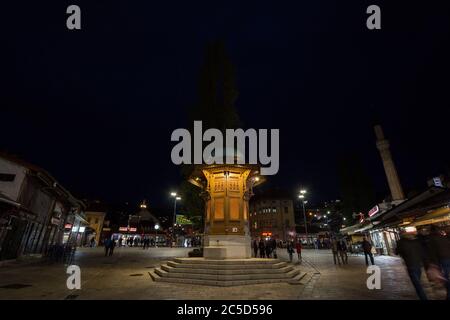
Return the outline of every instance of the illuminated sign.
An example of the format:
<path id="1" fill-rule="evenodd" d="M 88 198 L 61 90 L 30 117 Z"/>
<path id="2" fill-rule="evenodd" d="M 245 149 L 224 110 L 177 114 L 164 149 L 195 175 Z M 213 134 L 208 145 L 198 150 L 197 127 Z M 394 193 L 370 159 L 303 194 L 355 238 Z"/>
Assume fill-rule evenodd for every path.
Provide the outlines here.
<path id="1" fill-rule="evenodd" d="M 119 231 L 128 231 L 128 228 L 126 227 L 119 227 Z"/>
<path id="2" fill-rule="evenodd" d="M 129 228 L 129 231 L 132 232 L 136 232 L 137 230 L 137 228 Z"/>
<path id="3" fill-rule="evenodd" d="M 272 236 L 272 232 L 264 232 L 263 231 L 262 236 Z"/>
<path id="4" fill-rule="evenodd" d="M 84 226 L 79 228 L 79 232 L 81 233 L 85 232 L 85 227 Z"/>
<path id="5" fill-rule="evenodd" d="M 178 215 L 177 213 L 176 218 L 176 224 L 179 225 L 190 225 L 193 223 L 184 215 Z"/>
<path id="6" fill-rule="evenodd" d="M 380 210 L 378 205 L 377 205 L 371 209 L 368 214 L 369 216 L 370 217 L 371 217 L 378 213 Z"/>
<path id="7" fill-rule="evenodd" d="M 70 223 L 66 224 L 65 224 L 64 228 L 67 229 L 71 229 L 72 228 L 72 224 L 68 224 Z"/>

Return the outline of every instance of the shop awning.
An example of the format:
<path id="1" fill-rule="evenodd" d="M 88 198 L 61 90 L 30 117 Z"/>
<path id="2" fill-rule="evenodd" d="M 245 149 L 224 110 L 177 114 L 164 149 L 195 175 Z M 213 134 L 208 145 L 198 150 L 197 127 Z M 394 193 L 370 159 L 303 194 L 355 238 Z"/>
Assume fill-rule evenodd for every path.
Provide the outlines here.
<path id="1" fill-rule="evenodd" d="M 450 207 L 448 206 L 447 206 L 442 208 L 435 210 L 432 212 L 424 215 L 418 219 L 414 220 L 410 225 L 412 226 L 416 226 L 432 224 L 446 221 L 450 221 Z"/>

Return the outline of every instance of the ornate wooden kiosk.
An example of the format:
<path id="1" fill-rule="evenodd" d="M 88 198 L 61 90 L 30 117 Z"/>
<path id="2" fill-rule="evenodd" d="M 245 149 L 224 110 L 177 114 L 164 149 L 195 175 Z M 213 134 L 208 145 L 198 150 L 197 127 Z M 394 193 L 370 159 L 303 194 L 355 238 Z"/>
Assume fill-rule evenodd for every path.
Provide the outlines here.
<path id="1" fill-rule="evenodd" d="M 202 189 L 202 195 L 205 201 L 205 218 L 204 259 L 246 259 L 251 257 L 251 239 L 249 227 L 249 200 L 253 194 L 253 187 L 261 183 L 263 179 L 259 175 L 259 167 L 255 165 L 239 165 L 215 164 L 211 165 L 198 165 L 188 181 Z"/>

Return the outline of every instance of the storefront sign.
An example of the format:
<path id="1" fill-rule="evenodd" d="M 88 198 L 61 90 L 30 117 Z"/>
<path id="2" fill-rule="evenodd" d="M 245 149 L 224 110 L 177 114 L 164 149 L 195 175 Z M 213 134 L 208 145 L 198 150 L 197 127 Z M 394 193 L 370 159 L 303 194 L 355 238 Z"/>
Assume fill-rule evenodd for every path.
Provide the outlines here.
<path id="1" fill-rule="evenodd" d="M 128 231 L 128 227 L 119 227 L 119 231 Z"/>
<path id="2" fill-rule="evenodd" d="M 441 181 L 440 177 L 435 177 L 434 176 L 433 181 L 434 186 L 439 187 L 443 187 L 442 180 Z"/>
<path id="3" fill-rule="evenodd" d="M 129 228 L 129 231 L 132 232 L 136 232 L 137 230 L 137 228 Z"/>
<path id="4" fill-rule="evenodd" d="M 371 209 L 368 214 L 369 216 L 370 217 L 371 217 L 378 213 L 380 210 L 378 205 L 377 205 Z"/>
<path id="5" fill-rule="evenodd" d="M 72 227 L 73 225 L 69 223 L 64 225 L 66 226 L 63 228 L 68 229 L 72 229 Z"/>
<path id="6" fill-rule="evenodd" d="M 270 232 L 264 232 L 263 231 L 262 236 L 272 236 L 272 233 Z"/>

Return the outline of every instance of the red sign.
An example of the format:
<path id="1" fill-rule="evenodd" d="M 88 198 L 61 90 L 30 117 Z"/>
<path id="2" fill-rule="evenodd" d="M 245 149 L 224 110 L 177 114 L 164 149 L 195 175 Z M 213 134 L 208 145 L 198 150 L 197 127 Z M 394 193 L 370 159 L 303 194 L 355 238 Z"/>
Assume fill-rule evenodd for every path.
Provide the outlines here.
<path id="1" fill-rule="evenodd" d="M 72 229 L 72 224 L 65 224 L 65 229 Z"/>
<path id="2" fill-rule="evenodd" d="M 262 236 L 272 236 L 272 233 L 270 232 L 264 232 L 263 231 Z"/>
<path id="3" fill-rule="evenodd" d="M 377 205 L 371 209 L 368 214 L 369 216 L 370 217 L 371 217 L 376 214 L 380 211 L 379 208 L 379 206 Z"/>

